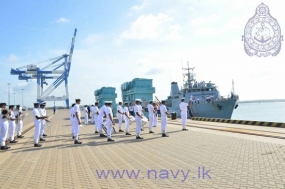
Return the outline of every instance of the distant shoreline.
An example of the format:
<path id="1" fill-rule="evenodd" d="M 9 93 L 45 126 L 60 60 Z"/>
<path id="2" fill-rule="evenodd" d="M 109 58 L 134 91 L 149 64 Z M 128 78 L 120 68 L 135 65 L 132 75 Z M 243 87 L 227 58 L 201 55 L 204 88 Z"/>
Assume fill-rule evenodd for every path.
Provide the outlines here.
<path id="1" fill-rule="evenodd" d="M 269 99 L 265 100 L 251 100 L 239 101 L 239 103 L 260 103 L 275 102 L 285 102 L 285 99 Z"/>

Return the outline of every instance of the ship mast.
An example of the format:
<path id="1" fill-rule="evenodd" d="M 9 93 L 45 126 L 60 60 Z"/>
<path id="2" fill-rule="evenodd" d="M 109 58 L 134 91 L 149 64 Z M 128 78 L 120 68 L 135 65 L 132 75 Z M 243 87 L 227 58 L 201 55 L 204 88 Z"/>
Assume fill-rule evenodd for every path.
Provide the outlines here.
<path id="1" fill-rule="evenodd" d="M 184 93 L 185 91 L 185 90 L 193 88 L 193 83 L 191 82 L 195 81 L 193 73 L 193 71 L 195 68 L 196 67 L 192 68 L 189 67 L 189 63 L 187 60 L 187 68 L 182 68 L 182 70 L 187 70 L 187 73 L 185 74 L 183 74 L 187 76 L 187 80 L 184 84 Z"/>

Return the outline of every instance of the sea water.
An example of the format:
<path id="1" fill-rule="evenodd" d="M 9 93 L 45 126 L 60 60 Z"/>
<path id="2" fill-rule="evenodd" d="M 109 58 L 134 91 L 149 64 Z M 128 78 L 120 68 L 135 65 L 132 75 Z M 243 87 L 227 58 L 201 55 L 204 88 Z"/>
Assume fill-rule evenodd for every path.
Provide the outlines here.
<path id="1" fill-rule="evenodd" d="M 234 110 L 232 117 L 232 119 L 239 120 L 260 121 L 274 122 L 278 122 L 285 123 L 285 102 L 263 102 L 257 103 L 259 102 L 255 103 L 239 103 L 239 104 L 238 108 Z"/>

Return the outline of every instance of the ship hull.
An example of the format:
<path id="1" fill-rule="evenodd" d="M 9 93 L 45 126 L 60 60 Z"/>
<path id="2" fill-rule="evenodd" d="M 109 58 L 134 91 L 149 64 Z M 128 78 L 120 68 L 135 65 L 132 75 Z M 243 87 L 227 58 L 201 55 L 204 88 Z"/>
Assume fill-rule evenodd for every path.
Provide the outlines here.
<path id="1" fill-rule="evenodd" d="M 206 102 L 208 101 L 200 102 L 192 102 L 188 107 L 188 118 L 195 117 L 217 118 L 227 119 L 231 119 L 234 108 L 235 109 L 238 102 L 238 99 L 227 99 L 223 100 L 216 101 Z M 182 117 L 181 116 L 180 114 L 179 103 L 174 103 L 178 105 L 179 106 L 174 107 L 169 107 L 169 111 L 172 113 L 176 112 L 178 118 Z"/>

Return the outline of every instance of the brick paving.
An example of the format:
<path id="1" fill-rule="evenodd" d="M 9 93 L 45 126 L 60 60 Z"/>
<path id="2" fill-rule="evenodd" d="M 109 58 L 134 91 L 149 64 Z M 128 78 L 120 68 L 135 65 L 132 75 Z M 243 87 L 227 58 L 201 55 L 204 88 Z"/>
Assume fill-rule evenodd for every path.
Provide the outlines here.
<path id="1" fill-rule="evenodd" d="M 154 128 L 155 134 L 148 134 L 148 129 L 142 132 L 143 140 L 136 140 L 134 134 L 135 123 L 131 125 L 132 136 L 127 136 L 122 133 L 114 133 L 115 142 L 111 143 L 95 134 L 93 125 L 88 125 L 81 127 L 80 138 L 82 145 L 74 145 L 71 136 L 71 129 L 67 110 L 60 110 L 49 120 L 53 120 L 46 133 L 48 137 L 41 148 L 33 148 L 33 129 L 27 132 L 24 139 L 20 139 L 18 144 L 10 144 L 11 148 L 7 151 L 0 151 L 0 188 L 77 188 L 119 188 L 204 188 L 276 188 L 285 189 L 285 141 L 280 139 L 266 139 L 262 137 L 208 130 L 189 127 L 189 131 L 183 133 L 180 126 L 169 124 L 167 128 L 170 138 L 162 138 L 160 132 L 160 126 Z M 99 177 L 97 172 L 110 170 L 123 172 L 125 170 L 139 172 L 138 178 L 128 178 L 126 171 L 122 178 L 113 178 L 111 171 L 108 178 Z M 205 174 L 203 179 L 203 167 L 205 172 L 209 170 L 209 177 Z M 26 120 L 25 127 L 30 124 Z M 190 125 L 196 123 L 192 121 Z"/>

